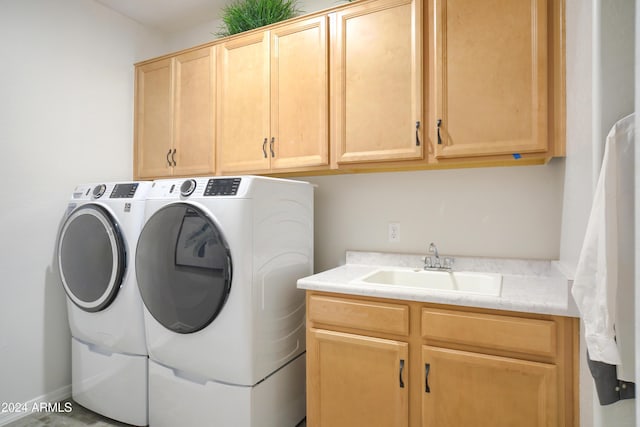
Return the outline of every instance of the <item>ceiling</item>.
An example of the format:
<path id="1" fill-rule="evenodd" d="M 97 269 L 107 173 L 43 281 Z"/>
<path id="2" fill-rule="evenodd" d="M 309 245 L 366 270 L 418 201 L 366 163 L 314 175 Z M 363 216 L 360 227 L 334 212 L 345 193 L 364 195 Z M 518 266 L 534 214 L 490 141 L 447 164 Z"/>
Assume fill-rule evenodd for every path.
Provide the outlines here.
<path id="1" fill-rule="evenodd" d="M 232 0 L 113 0 L 96 0 L 103 5 L 124 15 L 148 27 L 164 32 L 170 32 L 179 31 L 202 23 L 211 21 L 218 18 L 221 8 Z"/>

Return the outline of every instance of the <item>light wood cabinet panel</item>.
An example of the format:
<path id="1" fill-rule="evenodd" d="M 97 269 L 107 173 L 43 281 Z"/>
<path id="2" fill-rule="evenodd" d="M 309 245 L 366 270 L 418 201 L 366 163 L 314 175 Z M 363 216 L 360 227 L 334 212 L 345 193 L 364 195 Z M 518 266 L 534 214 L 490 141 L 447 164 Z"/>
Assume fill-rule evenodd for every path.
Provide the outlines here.
<path id="1" fill-rule="evenodd" d="M 328 165 L 328 57 L 326 16 L 296 22 L 261 33 L 240 37 L 222 45 L 220 52 L 218 107 L 219 126 L 218 143 L 219 170 L 223 173 L 236 172 L 265 172 Z"/>
<path id="2" fill-rule="evenodd" d="M 578 415 L 577 356 L 579 350 L 578 319 L 407 301 L 312 291 L 307 291 L 307 424 L 311 427 L 368 425 L 377 426 L 406 426 L 407 400 L 410 426 L 439 427 L 477 426 L 482 427 L 575 427 L 579 425 Z M 400 377 L 405 387 L 397 389 Z M 400 373 L 398 363 L 404 367 Z"/>
<path id="3" fill-rule="evenodd" d="M 180 55 L 175 58 L 175 74 L 174 141 L 175 157 L 174 175 L 193 175 L 210 173 L 214 171 L 215 165 L 214 157 L 215 149 L 215 58 L 212 48 L 206 48 Z"/>
<path id="4" fill-rule="evenodd" d="M 368 2 L 338 11 L 331 16 L 335 34 L 332 44 L 331 82 L 332 104 L 332 136 L 336 149 L 338 165 L 359 162 L 419 159 L 423 157 L 422 128 L 422 24 L 422 0 L 380 0 Z"/>
<path id="5" fill-rule="evenodd" d="M 336 326 L 348 327 L 376 332 L 397 334 L 406 336 L 409 332 L 409 307 L 404 304 L 392 304 L 379 302 L 363 301 L 322 296 L 311 296 L 308 300 L 308 316 L 310 321 Z"/>
<path id="6" fill-rule="evenodd" d="M 142 65 L 136 68 L 136 106 L 134 162 L 135 166 L 134 174 L 137 179 L 164 177 L 174 175 L 191 175 L 213 173 L 215 169 L 214 154 L 215 143 L 214 139 L 215 125 L 214 117 L 215 97 L 214 75 L 215 47 L 207 47 Z"/>
<path id="7" fill-rule="evenodd" d="M 423 346 L 423 368 L 425 372 L 422 388 L 422 426 L 427 427 L 460 426 L 495 427 L 549 427 L 558 425 L 557 400 L 557 369 L 555 365 L 427 346 Z"/>
<path id="8" fill-rule="evenodd" d="M 408 392 L 409 388 L 408 375 L 408 344 L 397 341 L 316 329 L 310 329 L 307 350 L 308 366 L 307 379 L 312 398 L 308 401 L 307 420 L 309 427 L 345 427 L 362 426 L 399 427 L 408 426 Z"/>
<path id="9" fill-rule="evenodd" d="M 170 152 L 172 148 L 172 96 L 173 88 L 172 73 L 172 59 L 166 59 L 141 66 L 136 69 L 136 100 L 135 135 L 136 147 L 134 151 L 135 157 L 135 175 L 139 178 L 149 178 L 167 176 L 171 176 Z"/>
<path id="10" fill-rule="evenodd" d="M 271 30 L 271 136 L 274 140 L 274 150 L 271 154 L 271 168 L 275 170 L 325 165 L 329 164 L 328 137 L 328 61 L 327 16 L 321 16 Z"/>
<path id="11" fill-rule="evenodd" d="M 547 0 L 434 0 L 433 29 L 435 80 L 435 120 L 430 131 L 435 145 L 435 158 L 443 158 L 543 152 L 548 149 L 548 53 Z"/>
<path id="12" fill-rule="evenodd" d="M 422 313 L 421 326 L 423 339 L 444 341 L 501 350 L 546 356 L 552 356 L 556 355 L 557 330 L 556 323 L 548 320 L 526 319 L 510 316 L 463 312 L 430 308 L 423 308 Z"/>
<path id="13" fill-rule="evenodd" d="M 268 145 L 269 135 L 269 108 L 270 104 L 269 87 L 269 33 L 265 32 L 237 38 L 219 46 L 219 56 L 217 106 L 218 107 L 217 146 L 218 170 L 222 173 L 252 171 L 265 171 L 269 169 Z"/>

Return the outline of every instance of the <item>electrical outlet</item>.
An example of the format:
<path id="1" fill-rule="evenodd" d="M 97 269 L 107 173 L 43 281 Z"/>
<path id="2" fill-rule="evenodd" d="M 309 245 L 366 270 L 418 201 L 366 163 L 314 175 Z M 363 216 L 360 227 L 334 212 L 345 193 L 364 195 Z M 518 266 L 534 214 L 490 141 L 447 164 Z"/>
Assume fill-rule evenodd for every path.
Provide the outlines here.
<path id="1" fill-rule="evenodd" d="M 400 240 L 400 223 L 389 223 L 388 226 L 388 241 L 391 243 L 399 242 Z"/>

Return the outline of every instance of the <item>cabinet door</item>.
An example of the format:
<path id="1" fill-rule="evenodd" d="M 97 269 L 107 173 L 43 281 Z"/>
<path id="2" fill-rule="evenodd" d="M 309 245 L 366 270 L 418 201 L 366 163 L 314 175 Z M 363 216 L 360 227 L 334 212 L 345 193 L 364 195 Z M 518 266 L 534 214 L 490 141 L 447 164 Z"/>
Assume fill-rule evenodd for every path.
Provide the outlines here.
<path id="1" fill-rule="evenodd" d="M 276 29 L 271 31 L 271 137 L 275 140 L 271 168 L 276 169 L 295 168 L 328 165 L 328 57 L 327 16 L 321 16 Z"/>
<path id="2" fill-rule="evenodd" d="M 308 398 L 307 413 L 307 423 L 309 427 L 346 427 L 361 426 L 400 427 L 408 425 L 408 391 L 409 387 L 408 344 L 396 341 L 310 328 L 308 332 L 307 345 L 307 394 Z"/>
<path id="3" fill-rule="evenodd" d="M 427 346 L 422 347 L 424 376 L 422 386 L 422 425 L 426 427 L 453 427 L 466 426 L 489 427 L 549 427 L 558 425 L 557 392 L 557 369 L 554 365 Z"/>
<path id="4" fill-rule="evenodd" d="M 435 60 L 436 123 L 432 124 L 433 139 L 436 143 L 436 158 L 524 153 L 546 151 L 547 145 L 547 0 L 434 0 Z"/>
<path id="5" fill-rule="evenodd" d="M 171 160 L 175 159 L 174 174 L 183 175 L 205 174 L 214 172 L 214 143 L 215 119 L 214 114 L 215 96 L 215 62 L 214 47 L 209 47 L 180 55 L 175 58 L 175 75 L 174 134 L 173 147 L 175 151 Z"/>
<path id="6" fill-rule="evenodd" d="M 422 107 L 421 0 L 380 0 L 354 6 L 335 13 L 335 37 L 332 43 L 332 137 L 336 146 L 338 164 L 345 163 L 422 158 L 423 148 L 421 133 Z"/>
<path id="7" fill-rule="evenodd" d="M 230 172 L 254 172 L 268 170 L 270 162 L 269 155 L 269 31 L 237 38 L 218 47 L 219 56 L 218 60 L 217 123 L 217 148 L 218 170 L 223 173 Z"/>
<path id="8" fill-rule="evenodd" d="M 136 102 L 135 159 L 134 164 L 136 165 L 135 174 L 137 178 L 150 178 L 171 175 L 170 152 L 172 148 L 172 95 L 173 91 L 172 72 L 172 59 L 165 59 L 137 67 L 136 72 Z"/>

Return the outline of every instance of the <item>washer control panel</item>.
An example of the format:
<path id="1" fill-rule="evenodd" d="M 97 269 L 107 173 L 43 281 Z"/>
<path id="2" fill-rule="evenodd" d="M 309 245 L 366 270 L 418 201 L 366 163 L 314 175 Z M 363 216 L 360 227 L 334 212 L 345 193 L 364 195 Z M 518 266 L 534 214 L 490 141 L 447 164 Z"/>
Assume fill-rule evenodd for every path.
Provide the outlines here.
<path id="1" fill-rule="evenodd" d="M 126 184 L 116 184 L 113 189 L 109 197 L 109 198 L 113 199 L 130 198 L 134 198 L 135 194 L 138 187 L 138 183 L 128 183 Z"/>
<path id="2" fill-rule="evenodd" d="M 203 196 L 234 196 L 237 194 L 239 186 L 240 186 L 241 178 L 213 178 L 208 181 Z"/>

